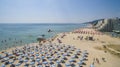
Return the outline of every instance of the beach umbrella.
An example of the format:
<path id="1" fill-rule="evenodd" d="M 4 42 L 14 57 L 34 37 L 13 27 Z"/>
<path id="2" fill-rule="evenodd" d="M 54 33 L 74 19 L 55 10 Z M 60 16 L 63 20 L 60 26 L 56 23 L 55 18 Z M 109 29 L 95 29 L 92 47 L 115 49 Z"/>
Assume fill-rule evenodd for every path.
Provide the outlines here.
<path id="1" fill-rule="evenodd" d="M 71 67 L 71 64 L 70 63 L 66 63 L 65 66 L 67 67 Z"/>
<path id="2" fill-rule="evenodd" d="M 43 59 L 46 57 L 44 56 L 40 57 Z"/>
<path id="3" fill-rule="evenodd" d="M 41 65 L 37 65 L 37 67 L 44 67 Z"/>
<path id="4" fill-rule="evenodd" d="M 54 64 L 54 62 L 50 62 L 50 64 Z"/>
<path id="5" fill-rule="evenodd" d="M 78 60 L 82 61 L 85 59 L 81 58 Z"/>
<path id="6" fill-rule="evenodd" d="M 34 65 L 36 63 L 32 61 L 31 63 L 30 61 L 30 65 Z"/>
<path id="7" fill-rule="evenodd" d="M 53 61 L 52 60 L 54 59 L 52 57 L 47 60 Z"/>
<path id="8" fill-rule="evenodd" d="M 64 63 L 65 63 L 65 60 L 64 59 L 60 59 L 61 62 Z"/>
<path id="9" fill-rule="evenodd" d="M 39 67 L 43 67 L 42 64 L 43 63 L 38 63 L 37 66 Z"/>
<path id="10" fill-rule="evenodd" d="M 53 63 L 55 62 L 50 62 L 50 67 L 55 67 L 57 66 Z"/>
<path id="11" fill-rule="evenodd" d="M 8 53 L 8 56 L 12 56 L 13 54 Z"/>
<path id="12" fill-rule="evenodd" d="M 28 67 L 29 65 L 30 64 L 25 64 L 24 67 Z"/>
<path id="13" fill-rule="evenodd" d="M 1 64 L 3 65 L 0 67 L 6 67 L 5 64 Z"/>
<path id="14" fill-rule="evenodd" d="M 79 65 L 82 65 L 83 63 L 83 61 L 78 62 Z"/>
<path id="15" fill-rule="evenodd" d="M 40 60 L 40 58 L 37 58 L 36 61 L 39 62 Z"/>
<path id="16" fill-rule="evenodd" d="M 62 60 L 59 60 L 55 61 L 59 64 L 61 61 Z"/>
<path id="17" fill-rule="evenodd" d="M 20 52 L 16 54 L 21 55 L 24 54 Z"/>
<path id="18" fill-rule="evenodd" d="M 94 64 L 91 64 L 90 67 L 94 67 Z"/>
<path id="19" fill-rule="evenodd" d="M 66 60 L 68 59 L 64 56 L 62 56 L 62 59 Z"/>
<path id="20" fill-rule="evenodd" d="M 38 52 L 38 49 L 35 49 L 35 52 Z"/>
<path id="21" fill-rule="evenodd" d="M 34 54 L 34 52 L 30 52 L 30 54 Z"/>
<path id="22" fill-rule="evenodd" d="M 9 60 L 9 57 L 7 57 L 3 59 L 6 61 Z"/>
<path id="23" fill-rule="evenodd" d="M 44 61 L 43 64 L 45 64 L 45 65 L 49 63 L 46 61 Z"/>
<path id="24" fill-rule="evenodd" d="M 11 59 L 9 60 L 9 64 L 11 64 L 15 62 L 13 61 L 15 60 Z"/>
<path id="25" fill-rule="evenodd" d="M 74 59 L 70 59 L 69 62 L 74 62 L 75 60 Z"/>
<path id="26" fill-rule="evenodd" d="M 74 55 L 70 58 L 74 59 L 75 57 L 75 55 Z"/>
<path id="27" fill-rule="evenodd" d="M 50 67 L 56 67 L 56 65 L 55 64 L 51 64 Z"/>
<path id="28" fill-rule="evenodd" d="M 21 59 L 20 58 L 19 63 L 23 63 L 23 60 Z"/>
<path id="29" fill-rule="evenodd" d="M 18 60 L 21 60 L 23 58 L 20 56 L 19 55 Z"/>
<path id="30" fill-rule="evenodd" d="M 38 52 L 36 55 L 37 56 L 39 56 Z"/>
<path id="31" fill-rule="evenodd" d="M 74 59 L 70 59 L 69 62 L 71 63 L 72 62 L 76 62 L 76 60 Z"/>
<path id="32" fill-rule="evenodd" d="M 6 57 L 7 56 L 0 55 L 1 60 L 2 59 Z"/>
<path id="33" fill-rule="evenodd" d="M 79 50 L 78 48 L 76 52 L 81 52 L 80 48 Z"/>
<path id="34" fill-rule="evenodd" d="M 21 64 L 22 63 L 18 63 L 14 66 L 20 66 Z"/>
<path id="35" fill-rule="evenodd" d="M 33 55 L 32 57 L 31 55 L 30 59 L 34 59 Z"/>
<path id="36" fill-rule="evenodd" d="M 26 60 L 25 58 L 24 62 L 28 62 L 27 58 Z"/>

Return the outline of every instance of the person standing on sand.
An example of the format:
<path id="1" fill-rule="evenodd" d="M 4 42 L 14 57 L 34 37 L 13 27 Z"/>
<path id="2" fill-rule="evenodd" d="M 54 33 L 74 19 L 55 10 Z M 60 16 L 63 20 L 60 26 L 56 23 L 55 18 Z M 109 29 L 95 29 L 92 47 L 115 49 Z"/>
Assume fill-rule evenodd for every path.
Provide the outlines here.
<path id="1" fill-rule="evenodd" d="M 105 58 L 102 57 L 102 59 L 105 63 L 106 62 Z"/>
<path id="2" fill-rule="evenodd" d="M 100 64 L 99 60 L 100 59 L 96 58 L 96 62 L 99 64 Z"/>

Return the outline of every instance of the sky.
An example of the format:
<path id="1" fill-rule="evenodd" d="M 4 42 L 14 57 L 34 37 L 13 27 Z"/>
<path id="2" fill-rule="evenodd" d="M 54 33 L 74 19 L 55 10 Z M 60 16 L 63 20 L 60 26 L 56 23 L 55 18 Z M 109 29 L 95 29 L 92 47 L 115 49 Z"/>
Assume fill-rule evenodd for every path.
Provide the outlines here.
<path id="1" fill-rule="evenodd" d="M 107 18 L 120 17 L 120 0 L 0 0 L 0 23 L 80 23 L 92 21 L 98 19 Z"/>

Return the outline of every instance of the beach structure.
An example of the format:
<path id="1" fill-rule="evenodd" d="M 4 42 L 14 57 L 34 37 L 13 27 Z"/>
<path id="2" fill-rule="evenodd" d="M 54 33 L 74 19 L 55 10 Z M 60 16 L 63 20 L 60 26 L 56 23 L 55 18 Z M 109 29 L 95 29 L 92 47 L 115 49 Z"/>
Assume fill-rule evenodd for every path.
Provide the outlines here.
<path id="1" fill-rule="evenodd" d="M 112 18 L 99 20 L 96 22 L 97 23 L 93 25 L 94 28 L 100 31 L 108 32 L 112 32 L 114 30 L 120 31 L 120 20 L 117 16 L 117 18 Z"/>
<path id="2" fill-rule="evenodd" d="M 39 45 L 43 45 L 42 44 L 41 42 L 47 40 L 43 37 L 46 35 L 40 35 L 42 36 L 38 36 L 37 40 L 39 43 Z"/>

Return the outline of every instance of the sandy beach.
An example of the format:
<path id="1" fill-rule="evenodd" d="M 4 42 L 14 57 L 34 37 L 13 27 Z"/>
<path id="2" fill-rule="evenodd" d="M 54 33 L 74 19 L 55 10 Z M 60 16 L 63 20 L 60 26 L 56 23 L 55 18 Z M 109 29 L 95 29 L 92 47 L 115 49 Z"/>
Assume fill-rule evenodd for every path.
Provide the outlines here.
<path id="1" fill-rule="evenodd" d="M 88 61 L 86 63 L 88 64 L 82 67 L 89 67 L 91 63 L 92 63 L 94 58 L 98 58 L 100 63 L 99 64 L 95 62 L 95 67 L 118 67 L 120 66 L 119 61 L 120 63 L 120 57 L 116 57 L 116 56 L 109 53 L 110 52 L 105 53 L 104 50 L 98 50 L 94 48 L 97 47 L 102 47 L 103 45 L 114 44 L 119 44 L 120 46 L 120 39 L 114 38 L 110 36 L 104 34 L 100 35 L 83 34 L 75 33 L 69 32 L 71 33 L 66 33 L 66 36 L 63 38 L 60 37 L 64 34 L 59 34 L 57 38 L 61 38 L 61 39 L 64 44 L 68 44 L 76 46 L 76 47 L 81 49 L 83 50 L 87 50 L 89 53 Z M 77 39 L 77 36 L 82 36 L 84 37 L 89 36 L 93 36 L 95 40 L 96 41 L 91 41 L 83 39 L 84 40 Z M 81 29 L 87 31 L 93 31 L 93 32 L 96 30 L 92 29 L 90 29 L 84 28 L 86 29 Z M 105 58 L 106 60 L 106 62 L 104 62 L 103 63 L 102 58 Z M 56 41 L 56 40 L 52 42 L 54 43 L 58 42 Z M 76 39 L 73 39 L 74 38 Z"/>
<path id="2" fill-rule="evenodd" d="M 87 60 L 84 63 L 86 64 L 81 66 L 86 67 L 90 67 L 91 64 L 94 63 L 94 67 L 119 67 L 120 65 L 120 57 L 118 57 L 112 54 L 107 51 L 105 53 L 105 50 L 98 49 L 96 49 L 100 47 L 103 48 L 103 45 L 114 44 L 120 45 L 120 39 L 111 37 L 111 36 L 106 35 L 98 31 L 93 30 L 95 29 L 88 28 L 90 29 L 86 28 L 81 28 L 83 29 L 74 30 L 76 31 L 62 33 L 58 34 L 57 35 L 53 40 L 51 43 L 54 44 L 59 44 L 59 40 L 61 41 L 60 43 L 62 44 L 75 46 L 76 48 L 81 50 L 82 51 L 87 50 L 88 54 Z M 14 48 L 10 48 L 12 49 L 7 49 L 6 51 L 11 53 L 13 51 L 11 50 L 16 48 Z M 33 46 L 33 45 L 35 46 L 39 44 L 37 43 L 33 43 L 29 45 Z M 47 43 L 43 43 L 45 44 L 49 44 L 49 42 L 45 42 Z M 62 65 L 63 67 L 67 67 L 63 64 Z M 18 48 L 22 48 L 23 46 L 19 47 L 16 47 Z M 89 37 L 92 37 L 90 40 Z M 1 52 L 0 52 L 1 55 L 3 53 Z M 10 65 L 6 66 L 9 67 L 9 66 Z M 80 32 L 81 31 L 83 32 Z"/>

